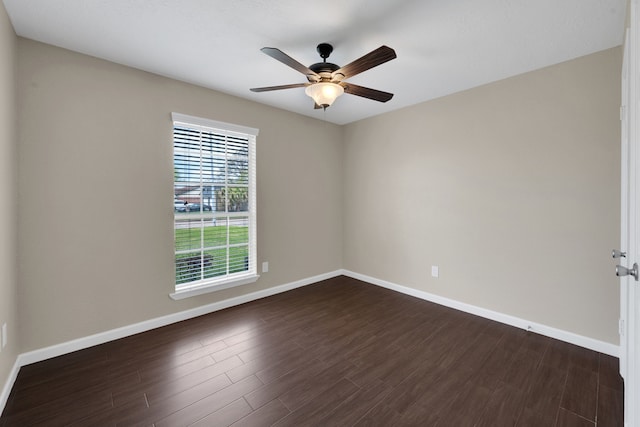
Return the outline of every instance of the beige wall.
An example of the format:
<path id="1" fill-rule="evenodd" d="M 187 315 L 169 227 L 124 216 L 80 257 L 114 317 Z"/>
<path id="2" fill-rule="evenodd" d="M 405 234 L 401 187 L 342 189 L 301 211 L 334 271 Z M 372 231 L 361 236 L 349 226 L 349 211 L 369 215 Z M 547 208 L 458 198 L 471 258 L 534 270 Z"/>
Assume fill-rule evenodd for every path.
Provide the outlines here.
<path id="1" fill-rule="evenodd" d="M 15 88 L 16 84 L 15 69 L 16 65 L 17 39 L 3 5 L 0 1 L 0 196 L 3 206 L 0 210 L 0 325 L 7 323 L 7 346 L 0 350 L 0 391 L 15 361 L 20 349 L 19 345 L 17 307 L 17 271 L 16 264 L 17 242 L 17 171 L 16 162 L 17 136 L 16 115 L 17 101 Z"/>
<path id="2" fill-rule="evenodd" d="M 22 351 L 32 350 L 262 289 L 340 269 L 342 261 L 342 158 L 341 129 L 337 126 L 21 38 L 18 45 L 20 147 L 19 152 L 19 229 L 20 241 L 19 262 Z M 173 290 L 172 123 L 169 114 L 173 111 L 261 129 L 257 141 L 258 224 L 258 263 L 269 261 L 269 270 L 254 284 L 174 302 L 168 295 Z"/>
<path id="3" fill-rule="evenodd" d="M 23 352 L 342 268 L 612 343 L 617 344 L 618 290 L 608 252 L 618 245 L 619 191 L 619 95 L 620 49 L 614 49 L 353 124 L 340 127 L 21 38 L 18 43 L 19 217 L 19 317 Z M 168 299 L 173 287 L 171 111 L 259 128 L 258 147 L 258 262 L 270 261 L 270 270 L 255 284 L 179 301 Z M 440 265 L 441 278 L 431 279 L 429 265 Z"/>
<path id="4" fill-rule="evenodd" d="M 346 126 L 345 133 L 344 265 L 346 269 L 618 345 L 618 285 L 609 251 L 619 245 L 619 123 L 621 48 L 616 48 Z M 440 279 L 431 278 L 430 265 L 440 266 Z"/>

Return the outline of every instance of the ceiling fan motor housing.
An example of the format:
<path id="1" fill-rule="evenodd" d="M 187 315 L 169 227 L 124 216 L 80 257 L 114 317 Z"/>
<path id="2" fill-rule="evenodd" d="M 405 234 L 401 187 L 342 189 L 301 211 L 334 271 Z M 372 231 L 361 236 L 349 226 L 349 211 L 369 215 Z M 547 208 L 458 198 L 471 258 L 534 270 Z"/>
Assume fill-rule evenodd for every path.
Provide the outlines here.
<path id="1" fill-rule="evenodd" d="M 321 77 L 321 81 L 332 81 L 332 73 L 341 68 L 337 65 L 332 63 L 324 62 L 318 63 L 313 64 L 308 68 Z M 310 77 L 318 77 L 316 76 L 308 76 L 309 81 L 317 81 L 317 79 L 309 78 Z"/>
<path id="2" fill-rule="evenodd" d="M 342 80 L 338 78 L 332 74 L 341 67 L 332 63 L 326 62 L 326 60 L 330 55 L 333 50 L 333 46 L 327 43 L 322 43 L 317 45 L 317 51 L 323 60 L 323 62 L 313 64 L 308 67 L 311 70 L 321 77 L 319 81 L 316 76 L 307 76 L 309 81 L 313 83 L 318 82 L 328 82 L 334 80 Z"/>

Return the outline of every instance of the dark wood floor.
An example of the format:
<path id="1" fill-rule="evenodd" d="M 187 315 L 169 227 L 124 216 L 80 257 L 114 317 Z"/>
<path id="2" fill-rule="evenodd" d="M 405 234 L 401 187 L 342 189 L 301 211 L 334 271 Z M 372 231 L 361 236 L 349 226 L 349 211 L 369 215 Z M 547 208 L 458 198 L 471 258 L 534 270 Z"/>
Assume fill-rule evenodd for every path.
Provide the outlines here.
<path id="1" fill-rule="evenodd" d="M 41 425 L 106 426 L 269 426 L 599 426 L 623 426 L 623 391 L 616 358 L 453 310 L 342 276 L 233 308 L 23 367 L 0 420 L 0 427 Z"/>

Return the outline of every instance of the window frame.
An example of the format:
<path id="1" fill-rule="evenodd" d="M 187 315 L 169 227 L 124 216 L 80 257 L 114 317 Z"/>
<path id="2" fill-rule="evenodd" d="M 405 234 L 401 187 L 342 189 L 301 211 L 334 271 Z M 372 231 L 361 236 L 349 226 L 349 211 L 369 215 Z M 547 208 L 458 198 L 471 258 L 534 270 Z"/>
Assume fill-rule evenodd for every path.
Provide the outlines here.
<path id="1" fill-rule="evenodd" d="M 175 160 L 175 143 L 176 127 L 186 128 L 200 132 L 207 132 L 228 137 L 240 137 L 248 140 L 248 212 L 230 213 L 227 205 L 224 213 L 228 217 L 239 216 L 248 217 L 248 270 L 235 273 L 227 273 L 223 275 L 180 284 L 174 279 L 174 292 L 169 294 L 172 299 L 177 300 L 255 282 L 260 277 L 257 273 L 257 243 L 256 188 L 256 141 L 259 130 L 254 128 L 172 112 L 172 134 L 173 156 Z M 174 259 L 177 254 L 175 243 L 175 233 L 177 221 L 187 219 L 185 215 L 174 210 Z M 202 212 L 198 215 L 188 214 L 190 219 L 205 219 L 209 216 L 215 217 L 215 214 Z M 175 177 L 174 175 L 173 195 L 175 203 Z M 176 265 L 174 261 L 174 278 L 176 273 Z M 232 247 L 227 240 L 227 249 Z M 200 229 L 205 230 L 204 221 Z M 227 272 L 229 265 L 229 260 L 227 256 Z M 202 179 L 199 184 L 202 188 Z"/>

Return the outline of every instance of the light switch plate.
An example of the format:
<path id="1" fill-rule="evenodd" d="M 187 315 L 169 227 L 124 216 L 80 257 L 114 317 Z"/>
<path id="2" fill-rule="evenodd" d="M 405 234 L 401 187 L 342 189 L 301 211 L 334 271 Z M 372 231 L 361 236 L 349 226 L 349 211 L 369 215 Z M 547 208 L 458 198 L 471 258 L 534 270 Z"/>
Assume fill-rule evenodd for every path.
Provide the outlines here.
<path id="1" fill-rule="evenodd" d="M 439 267 L 437 266 L 432 266 L 431 269 L 431 273 L 432 277 L 436 277 L 435 278 L 439 277 Z"/>
<path id="2" fill-rule="evenodd" d="M 2 341 L 1 345 L 3 349 L 6 346 L 7 342 L 7 325 L 5 322 L 2 326 L 1 335 L 2 337 L 1 341 Z"/>

